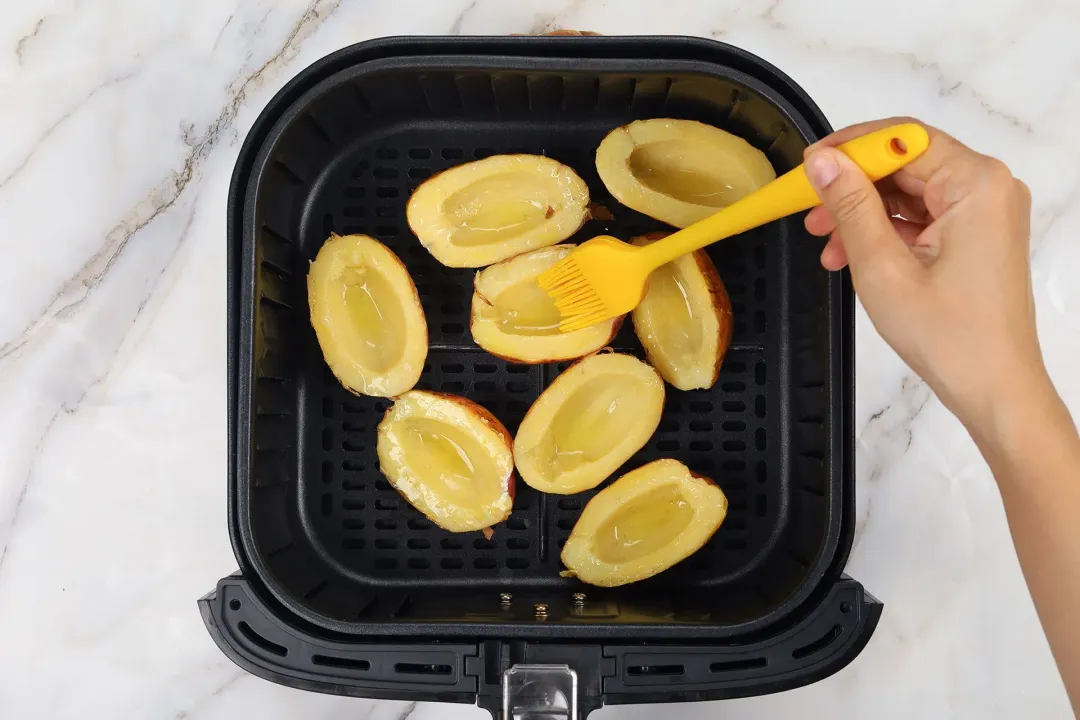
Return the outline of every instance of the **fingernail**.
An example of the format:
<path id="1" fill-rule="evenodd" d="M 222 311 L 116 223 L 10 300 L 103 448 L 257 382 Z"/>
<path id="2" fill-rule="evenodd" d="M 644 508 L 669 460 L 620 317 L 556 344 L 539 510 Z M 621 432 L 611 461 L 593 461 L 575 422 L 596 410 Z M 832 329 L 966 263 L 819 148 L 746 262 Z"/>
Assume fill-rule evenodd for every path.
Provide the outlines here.
<path id="1" fill-rule="evenodd" d="M 828 187 L 839 176 L 841 169 L 835 158 L 826 152 L 815 152 L 805 161 L 805 171 L 812 185 L 816 188 L 820 189 Z"/>

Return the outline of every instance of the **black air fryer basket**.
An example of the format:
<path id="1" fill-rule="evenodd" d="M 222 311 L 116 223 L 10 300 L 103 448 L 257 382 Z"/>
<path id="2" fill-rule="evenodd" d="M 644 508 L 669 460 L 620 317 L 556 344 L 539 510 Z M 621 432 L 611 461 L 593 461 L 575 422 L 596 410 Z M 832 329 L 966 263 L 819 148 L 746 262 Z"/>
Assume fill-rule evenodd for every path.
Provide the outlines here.
<path id="1" fill-rule="evenodd" d="M 329 373 L 309 322 L 305 281 L 308 265 L 330 232 L 370 234 L 394 249 L 416 282 L 427 318 L 431 348 L 419 387 L 466 395 L 491 410 L 513 433 L 530 404 L 566 365 L 524 366 L 497 359 L 475 346 L 467 329 L 473 271 L 440 266 L 410 233 L 403 212 L 409 193 L 431 174 L 475 158 L 512 151 L 545 154 L 574 168 L 615 219 L 588 221 L 571 242 L 606 233 L 626 239 L 664 226 L 612 201 L 594 170 L 594 151 L 607 131 L 637 118 L 674 117 L 700 120 L 736 133 L 764 151 L 780 174 L 801 162 L 802 148 L 830 131 L 819 109 L 789 78 L 753 55 L 721 43 L 685 38 L 394 38 L 362 43 L 330 55 L 306 69 L 275 97 L 252 128 L 237 162 L 229 201 L 230 531 L 240 570 L 199 603 L 208 629 L 224 652 L 247 671 L 279 683 L 329 693 L 367 697 L 477 703 L 496 714 L 545 702 L 584 715 L 602 704 L 700 700 L 763 694 L 807 684 L 835 672 L 858 654 L 874 630 L 882 607 L 842 572 L 853 534 L 853 294 L 847 273 L 825 273 L 818 261 L 822 241 L 807 235 L 798 216 L 771 224 L 709 248 L 733 302 L 735 336 L 714 389 L 669 393 L 659 431 L 619 473 L 659 457 L 675 457 L 716 480 L 730 500 L 729 516 L 712 540 L 691 558 L 650 580 L 611 590 L 560 577 L 559 550 L 591 494 L 548 497 L 519 482 L 512 516 L 491 537 L 443 532 L 406 504 L 379 472 L 373 436 L 388 401 L 351 395 Z M 612 345 L 625 352 L 643 353 L 627 324 Z"/>

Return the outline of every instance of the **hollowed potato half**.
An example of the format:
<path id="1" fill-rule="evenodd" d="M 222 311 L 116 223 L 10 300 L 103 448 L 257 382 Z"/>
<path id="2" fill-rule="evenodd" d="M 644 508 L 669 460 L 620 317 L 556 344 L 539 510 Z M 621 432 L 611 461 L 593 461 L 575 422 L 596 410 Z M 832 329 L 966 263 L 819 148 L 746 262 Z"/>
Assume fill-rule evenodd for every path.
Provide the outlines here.
<path id="1" fill-rule="evenodd" d="M 601 349 L 615 336 L 622 322 L 622 316 L 590 327 L 567 333 L 560 333 L 558 328 L 561 316 L 554 303 L 536 282 L 537 276 L 569 254 L 575 245 L 558 245 L 533 251 L 493 265 L 476 274 L 471 309 L 471 332 L 476 343 L 494 355 L 511 361 L 530 364 L 560 361 L 583 356 Z"/>
<path id="2" fill-rule="evenodd" d="M 631 312 L 634 330 L 645 350 L 649 361 L 669 383 L 681 390 L 710 388 L 717 381 L 723 358 L 731 342 L 733 323 L 730 299 L 713 263 L 704 250 L 698 250 L 663 266 L 652 273 L 644 300 Z M 634 245 L 643 246 L 667 236 L 668 233 L 659 232 L 632 239 Z"/>
<path id="3" fill-rule="evenodd" d="M 506 428 L 486 409 L 464 398 L 426 391 L 410 391 L 399 397 L 380 422 L 377 432 L 377 451 L 382 472 L 407 501 L 440 527 L 452 533 L 482 530 L 506 519 L 511 513 L 514 490 L 512 440 Z"/>
<path id="4" fill-rule="evenodd" d="M 523 480 L 537 490 L 558 494 L 572 494 L 595 487 L 608 477 L 648 441 L 659 424 L 665 396 L 664 382 L 653 368 L 632 356 L 614 353 L 598 353 L 580 360 L 556 378 L 528 410 L 514 441 L 514 458 Z"/>
<path id="5" fill-rule="evenodd" d="M 671 567 L 699 550 L 717 530 L 725 518 L 728 504 L 725 495 L 710 479 L 695 475 L 682 463 L 672 459 L 660 459 L 625 474 L 591 499 L 584 509 L 562 551 L 561 558 L 565 566 L 582 581 L 597 586 L 612 587 L 639 581 L 653 576 Z"/>
<path id="6" fill-rule="evenodd" d="M 575 233 L 588 217 L 589 196 L 587 186 L 572 169 L 547 157 L 523 154 L 494 156 L 452 168 L 425 181 L 411 196 L 407 205 L 407 219 L 412 232 L 438 261 L 449 267 L 481 267 L 509 258 L 524 252 L 556 244 Z"/>
<path id="7" fill-rule="evenodd" d="M 774 179 L 775 172 L 765 155 L 743 139 L 715 127 L 694 121 L 671 119 L 654 119 L 631 122 L 610 132 L 599 145 L 596 155 L 596 167 L 603 183 L 615 198 L 628 207 L 679 228 L 684 228 L 717 212 Z"/>
<path id="8" fill-rule="evenodd" d="M 415 286 L 405 267 L 394 253 L 381 243 L 365 235 L 339 236 L 332 233 L 311 264 L 308 276 L 308 296 L 312 323 L 325 360 L 339 381 L 353 393 L 383 397 L 393 397 L 413 387 L 421 374 L 428 350 L 428 337 L 426 321 Z"/>

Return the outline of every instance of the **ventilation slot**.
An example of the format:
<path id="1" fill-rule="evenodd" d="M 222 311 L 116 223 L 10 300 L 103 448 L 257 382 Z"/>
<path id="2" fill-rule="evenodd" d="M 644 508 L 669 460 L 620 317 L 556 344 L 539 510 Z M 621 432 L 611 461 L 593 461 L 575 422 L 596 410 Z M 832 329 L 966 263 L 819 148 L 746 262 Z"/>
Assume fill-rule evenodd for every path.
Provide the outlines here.
<path id="1" fill-rule="evenodd" d="M 685 673 L 685 669 L 683 665 L 653 665 L 651 666 L 629 666 L 626 671 L 628 675 L 635 676 L 680 676 Z"/>
<path id="2" fill-rule="evenodd" d="M 272 654 L 282 657 L 287 656 L 288 652 L 287 648 L 268 639 L 257 633 L 248 623 L 242 621 L 238 623 L 238 630 L 253 644 L 263 650 Z"/>
<path id="3" fill-rule="evenodd" d="M 752 658 L 748 659 L 736 660 L 717 662 L 710 664 L 709 668 L 711 673 L 722 673 L 742 671 L 767 667 L 768 663 L 765 658 Z"/>
<path id="4" fill-rule="evenodd" d="M 395 672 L 402 674 L 427 675 L 451 675 L 453 671 L 452 665 L 440 664 L 396 663 L 394 667 Z"/>
<path id="5" fill-rule="evenodd" d="M 806 658 L 823 650 L 830 645 L 840 637 L 843 631 L 841 625 L 834 625 L 827 634 L 815 641 L 799 648 L 795 649 L 792 653 L 792 658 L 796 660 Z"/>
<path id="6" fill-rule="evenodd" d="M 360 671 L 366 671 L 370 669 L 371 665 L 369 661 L 357 659 L 329 656 L 316 654 L 312 656 L 312 663 L 319 666 L 339 668 Z"/>

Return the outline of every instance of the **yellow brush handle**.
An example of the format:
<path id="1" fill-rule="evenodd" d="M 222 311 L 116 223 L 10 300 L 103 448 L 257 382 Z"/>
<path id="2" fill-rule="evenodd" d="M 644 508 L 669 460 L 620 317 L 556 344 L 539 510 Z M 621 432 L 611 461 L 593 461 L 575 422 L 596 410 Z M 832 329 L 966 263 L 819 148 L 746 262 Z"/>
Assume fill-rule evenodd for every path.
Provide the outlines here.
<path id="1" fill-rule="evenodd" d="M 807 179 L 803 164 L 715 214 L 648 246 L 650 256 L 656 267 L 712 243 L 820 204 L 820 200 Z M 929 145 L 929 137 L 923 126 L 913 123 L 905 123 L 878 130 L 837 146 L 874 181 L 896 172 L 923 153 Z"/>

